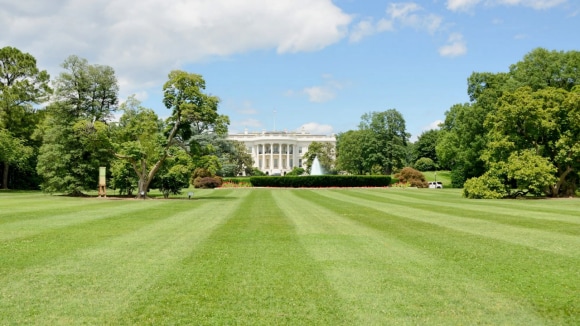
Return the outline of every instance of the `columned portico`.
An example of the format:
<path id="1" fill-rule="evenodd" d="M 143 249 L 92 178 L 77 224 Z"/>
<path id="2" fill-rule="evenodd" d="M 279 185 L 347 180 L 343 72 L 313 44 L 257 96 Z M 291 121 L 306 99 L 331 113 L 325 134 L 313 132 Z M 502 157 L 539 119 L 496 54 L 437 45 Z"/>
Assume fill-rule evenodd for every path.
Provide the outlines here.
<path id="1" fill-rule="evenodd" d="M 323 135 L 314 135 L 304 132 L 256 132 L 250 133 L 246 131 L 242 134 L 230 134 L 227 139 L 243 142 L 246 146 L 248 153 L 252 155 L 253 162 L 253 166 L 259 169 L 263 172 L 269 175 L 283 175 L 291 170 L 295 167 L 300 167 L 304 163 L 303 156 L 308 150 L 308 146 L 313 142 L 337 144 L 334 135 L 329 136 Z"/>

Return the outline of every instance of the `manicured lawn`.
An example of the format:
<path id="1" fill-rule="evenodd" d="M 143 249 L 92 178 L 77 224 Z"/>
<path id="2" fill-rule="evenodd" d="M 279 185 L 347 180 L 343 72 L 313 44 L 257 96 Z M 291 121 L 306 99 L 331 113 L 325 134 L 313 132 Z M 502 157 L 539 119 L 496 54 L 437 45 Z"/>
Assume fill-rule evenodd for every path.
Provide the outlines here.
<path id="1" fill-rule="evenodd" d="M 580 199 L 538 200 L 469 200 L 461 198 L 458 189 L 245 189 L 195 190 L 195 199 L 158 199 L 143 201 L 49 196 L 34 192 L 0 192 L 0 324 L 93 325 L 128 324 L 349 325 L 443 324 L 460 325 L 486 324 L 503 325 L 580 324 Z"/>

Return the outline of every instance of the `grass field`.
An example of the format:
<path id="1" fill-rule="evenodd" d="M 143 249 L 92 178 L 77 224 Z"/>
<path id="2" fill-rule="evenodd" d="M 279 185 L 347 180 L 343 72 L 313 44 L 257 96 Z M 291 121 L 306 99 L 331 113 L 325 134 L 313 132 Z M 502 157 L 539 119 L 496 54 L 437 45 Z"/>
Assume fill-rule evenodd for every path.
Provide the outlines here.
<path id="1" fill-rule="evenodd" d="M 196 191 L 194 199 L 121 200 L 51 196 L 35 193 L 0 192 L 0 324 L 72 325 L 85 324 L 124 324 L 353 325 L 442 324 L 465 325 L 580 325 L 580 199 L 540 200 L 469 200 L 461 198 L 458 189 L 381 189 L 224 189 Z"/>

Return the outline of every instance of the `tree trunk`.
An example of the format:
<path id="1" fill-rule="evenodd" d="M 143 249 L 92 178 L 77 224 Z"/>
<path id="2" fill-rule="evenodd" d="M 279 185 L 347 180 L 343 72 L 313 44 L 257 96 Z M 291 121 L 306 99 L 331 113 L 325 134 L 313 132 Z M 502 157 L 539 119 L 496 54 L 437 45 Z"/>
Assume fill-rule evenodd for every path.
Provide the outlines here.
<path id="1" fill-rule="evenodd" d="M 560 193 L 560 189 L 566 178 L 569 173 L 573 171 L 573 168 L 570 166 L 568 166 L 566 170 L 560 175 L 559 179 L 552 189 L 552 197 L 559 197 Z"/>
<path id="2" fill-rule="evenodd" d="M 2 189 L 7 190 L 8 188 L 8 176 L 9 166 L 8 162 L 5 162 L 3 163 L 4 167 L 2 177 Z"/>

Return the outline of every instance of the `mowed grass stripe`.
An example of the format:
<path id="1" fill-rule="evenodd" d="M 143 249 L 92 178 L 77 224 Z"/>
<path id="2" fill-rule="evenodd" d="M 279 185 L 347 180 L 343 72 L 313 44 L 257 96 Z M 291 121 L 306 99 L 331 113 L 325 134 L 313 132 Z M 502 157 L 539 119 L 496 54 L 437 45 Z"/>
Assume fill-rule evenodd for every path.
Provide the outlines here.
<path id="1" fill-rule="evenodd" d="M 0 241 L 5 241 L 20 238 L 29 238 L 34 235 L 47 232 L 53 230 L 90 222 L 94 220 L 104 219 L 121 215 L 139 215 L 138 210 L 149 209 L 142 204 L 133 200 L 113 201 L 101 199 L 77 199 L 77 201 L 85 205 L 74 203 L 70 206 L 70 202 L 59 202 L 60 208 L 55 208 L 48 210 L 42 207 L 36 206 L 34 211 L 28 211 L 25 213 L 10 213 L 13 214 L 8 223 L 0 223 Z M 162 203 L 148 203 L 152 208 Z M 4 216 L 0 220 L 5 221 Z"/>
<path id="2" fill-rule="evenodd" d="M 13 199 L 4 200 L 5 207 L 0 207 L 0 227 L 4 228 L 6 224 L 28 220 L 39 225 L 43 225 L 45 221 L 41 221 L 42 218 L 49 218 L 55 215 L 60 215 L 69 213 L 79 215 L 85 210 L 99 209 L 99 207 L 107 206 L 108 200 L 102 199 L 66 198 L 55 196 L 38 195 L 27 200 Z"/>
<path id="3" fill-rule="evenodd" d="M 531 312 L 541 317 L 548 323 L 571 324 L 580 322 L 580 283 L 580 260 L 546 251 L 503 241 L 476 234 L 476 231 L 468 232 L 459 231 L 451 228 L 419 220 L 411 213 L 412 209 L 395 208 L 380 210 L 370 206 L 381 206 L 378 202 L 366 201 L 333 191 L 306 191 L 298 194 L 302 197 L 320 203 L 340 215 L 366 225 L 381 232 L 388 237 L 394 238 L 423 251 L 428 255 L 446 260 L 450 264 L 454 264 L 469 272 L 471 278 L 478 282 L 485 282 L 489 290 L 500 293 L 524 306 L 528 305 L 534 308 Z M 553 241 L 558 242 L 561 235 L 556 234 Z M 424 215 L 419 218 L 428 219 Z"/>
<path id="4" fill-rule="evenodd" d="M 486 214 L 485 211 L 473 212 L 468 203 L 451 208 L 445 206 L 441 207 L 432 202 L 426 203 L 416 200 L 412 203 L 402 202 L 389 196 L 376 196 L 370 193 L 358 192 L 333 192 L 343 200 L 355 203 L 362 201 L 367 201 L 377 209 L 387 213 L 428 223 L 436 224 L 440 226 L 504 241 L 527 246 L 540 250 L 544 250 L 580 259 L 580 236 L 576 235 L 576 225 L 569 226 L 571 234 L 562 231 L 562 226 L 558 225 L 551 227 L 542 228 L 541 225 L 551 225 L 543 222 L 539 227 L 535 219 L 528 219 L 521 217 L 522 221 L 518 223 L 501 223 L 502 216 L 492 217 L 493 213 Z"/>
<path id="5" fill-rule="evenodd" d="M 198 250 L 189 257 L 181 261 L 180 265 L 155 285 L 156 293 L 144 293 L 133 311 L 123 320 L 113 320 L 112 323 L 135 324 L 147 324 L 244 325 L 277 325 L 281 324 L 312 325 L 329 325 L 342 324 L 345 317 L 336 294 L 328 284 L 323 274 L 299 242 L 294 228 L 273 200 L 271 190 L 265 189 L 239 189 L 250 194 L 220 228 L 214 231 Z"/>
<path id="6" fill-rule="evenodd" d="M 536 218 L 543 220 L 558 221 L 576 224 L 580 224 L 580 200 L 576 198 L 532 199 L 533 198 L 510 200 L 503 199 L 491 200 L 476 200 L 463 198 L 460 189 L 402 189 L 391 188 L 387 189 L 368 189 L 373 193 L 396 196 L 403 201 L 413 202 L 418 201 L 427 203 L 431 202 L 438 205 L 447 206 L 462 205 L 467 202 L 473 209 L 486 211 L 519 217 Z M 525 216 L 521 215 L 525 212 Z"/>
<path id="7" fill-rule="evenodd" d="M 323 269 L 332 286 L 341 295 L 344 310 L 349 318 L 348 325 L 430 324 L 496 324 L 500 321 L 509 324 L 538 324 L 542 322 L 527 306 L 486 288 L 484 283 L 472 279 L 461 268 L 442 259 L 426 254 L 423 250 L 392 237 L 388 237 L 382 232 L 342 214 L 364 214 L 369 212 L 363 210 L 359 212 L 345 211 L 340 213 L 331 209 L 332 203 L 303 190 L 273 191 L 277 205 L 295 225 L 302 244 Z M 353 190 L 340 190 L 346 192 Z"/>
<path id="8" fill-rule="evenodd" d="M 0 279 L 5 286 L 0 290 L 0 323 L 31 324 L 109 324 L 108 320 L 114 320 L 131 308 L 132 300 L 141 293 L 157 293 L 152 286 L 181 260 L 189 255 L 231 212 L 243 198 L 240 193 L 221 192 L 222 200 L 208 198 L 194 201 L 136 201 L 148 209 L 129 216 L 122 211 L 118 225 L 109 225 L 114 229 L 121 227 L 123 231 L 102 238 L 78 249 L 57 257 L 40 265 L 36 265 Z M 149 220 L 149 223 L 139 223 L 140 220 Z M 87 229 L 95 229 L 94 224 Z"/>

